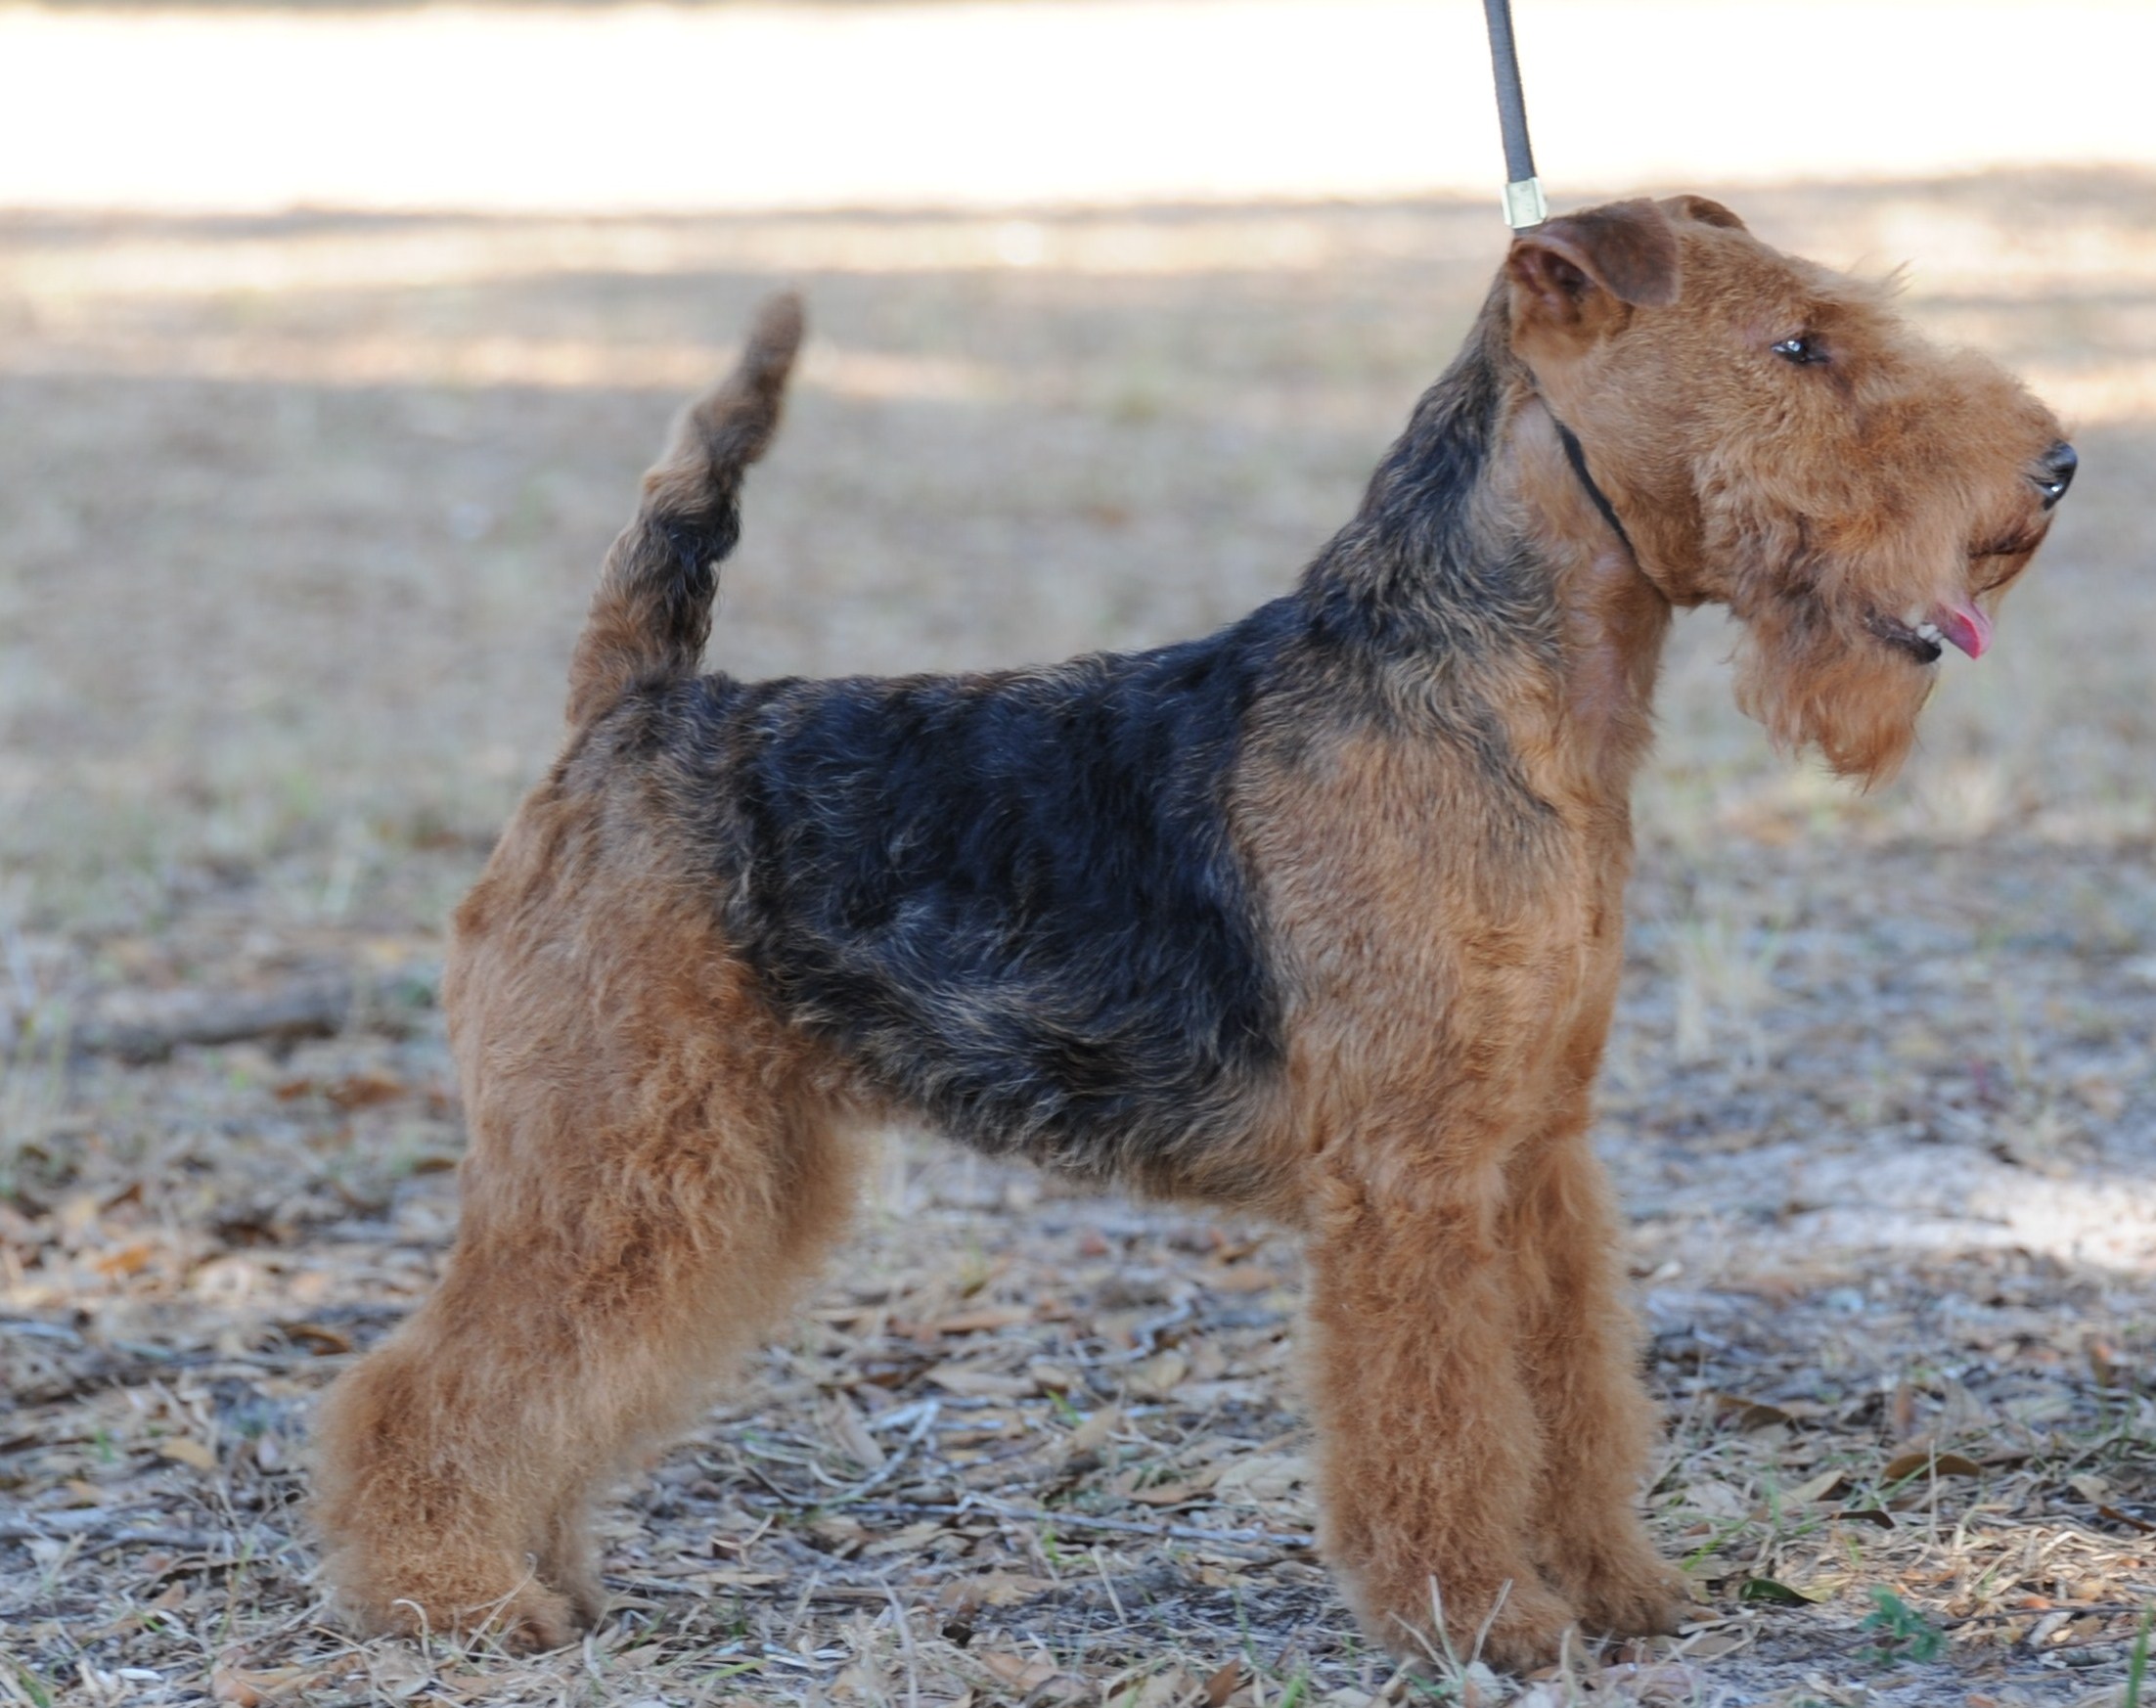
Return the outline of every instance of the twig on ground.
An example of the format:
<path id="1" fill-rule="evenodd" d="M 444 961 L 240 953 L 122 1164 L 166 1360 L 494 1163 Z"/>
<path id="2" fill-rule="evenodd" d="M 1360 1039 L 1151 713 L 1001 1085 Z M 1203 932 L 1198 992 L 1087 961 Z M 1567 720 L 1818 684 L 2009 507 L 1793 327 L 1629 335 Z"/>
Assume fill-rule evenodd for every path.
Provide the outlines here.
<path id="1" fill-rule="evenodd" d="M 253 1041 L 284 1043 L 335 1037 L 344 1029 L 358 1006 L 353 982 L 339 978 L 256 996 L 213 992 L 184 1012 L 153 1020 L 90 1022 L 78 1027 L 69 1038 L 70 1053 L 76 1056 L 107 1056 L 136 1066 L 165 1060 L 179 1048 L 215 1046 Z"/>
<path id="2" fill-rule="evenodd" d="M 850 1505 L 888 1482 L 909 1460 L 925 1438 L 940 1415 L 940 1403 L 932 1400 L 923 1403 L 910 1431 L 884 1464 L 870 1476 L 849 1488 L 842 1489 L 823 1505 L 829 1506 Z"/>
<path id="3" fill-rule="evenodd" d="M 1312 1538 L 1255 1530 L 1223 1530 L 1160 1522 L 1147 1522 L 1100 1517 L 1070 1511 L 1012 1507 L 978 1500 L 956 1504 L 922 1504 L 895 1501 L 875 1504 L 924 1516 L 984 1517 L 1068 1528 L 1080 1528 L 1245 1548 L 1308 1549 L 1313 1546 Z"/>
<path id="4" fill-rule="evenodd" d="M 211 1552 L 223 1548 L 227 1539 L 210 1532 L 154 1527 L 135 1529 L 109 1528 L 121 1522 L 116 1514 L 94 1509 L 84 1512 L 63 1512 L 27 1517 L 0 1517 L 0 1541 L 15 1542 L 81 1540 L 79 1552 L 94 1553 L 131 1546 L 161 1547 L 192 1552 Z"/>

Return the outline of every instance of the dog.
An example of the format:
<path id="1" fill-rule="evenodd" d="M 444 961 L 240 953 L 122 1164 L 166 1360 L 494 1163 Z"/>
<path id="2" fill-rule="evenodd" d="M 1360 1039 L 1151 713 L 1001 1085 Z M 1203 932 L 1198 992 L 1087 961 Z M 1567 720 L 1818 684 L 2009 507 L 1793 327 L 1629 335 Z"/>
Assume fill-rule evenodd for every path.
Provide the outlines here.
<path id="1" fill-rule="evenodd" d="M 1716 202 L 1685 196 L 1580 210 L 1517 235 L 1465 344 L 1378 467 L 1359 511 L 1286 594 L 1205 640 L 983 675 L 753 682 L 700 673 L 719 563 L 737 541 L 742 472 L 767 447 L 802 325 L 797 301 L 767 305 L 736 374 L 689 413 L 607 561 L 569 673 L 567 742 L 456 915 L 444 995 L 470 1127 L 461 1228 L 439 1290 L 328 1395 L 319 1421 L 318 1507 L 329 1582 L 362 1630 L 490 1629 L 529 1647 L 561 1644 L 603 1610 L 586 1511 L 593 1493 L 695 1418 L 729 1358 L 773 1323 L 846 1222 L 855 1132 L 898 1118 L 1095 1180 L 1268 1214 L 1304 1237 L 1324 1552 L 1370 1635 L 1403 1657 L 1479 1628 L 1488 1660 L 1518 1669 L 1550 1662 L 1570 1626 L 1620 1636 L 1670 1631 L 1687 1599 L 1638 1510 L 1657 1419 L 1642 1385 L 1610 1187 L 1589 1144 L 1591 1099 L 1619 977 L 1632 778 L 1648 749 L 1655 672 L 1674 608 L 1722 604 L 1741 625 L 1736 697 L 1778 742 L 1869 786 L 1903 762 L 1945 647 L 1982 655 L 2000 597 L 2042 543 L 2076 462 L 2052 414 L 1992 363 L 1925 344 L 1870 287 L 1771 249 Z"/>

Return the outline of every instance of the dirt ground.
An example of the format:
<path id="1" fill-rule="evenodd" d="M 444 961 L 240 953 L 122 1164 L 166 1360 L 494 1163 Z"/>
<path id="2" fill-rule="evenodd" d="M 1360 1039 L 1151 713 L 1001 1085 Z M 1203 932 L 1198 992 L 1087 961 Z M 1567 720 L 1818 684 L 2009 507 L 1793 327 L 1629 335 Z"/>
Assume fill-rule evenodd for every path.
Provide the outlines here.
<path id="1" fill-rule="evenodd" d="M 1111 1703 L 1133 1708 L 1360 1708 L 1365 1702 L 2122 1704 L 2139 1699 L 2134 1641 L 2156 1600 L 2156 179 L 2054 175 L 1731 194 L 1765 237 L 1829 261 L 1909 269 L 1909 312 L 2014 364 L 2073 419 L 2084 471 L 2057 531 L 1980 667 L 1952 657 L 1911 773 L 1869 799 L 1775 757 L 1729 706 L 1718 618 L 1683 622 L 1639 815 L 1631 958 L 1597 1131 L 1624 1191 L 1669 1439 L 1647 1503 L 1699 1605 L 1683 1637 L 1500 1682 L 1461 1652 L 1406 1681 L 1359 1641 L 1314 1555 L 1292 1352 L 1297 1253 L 1266 1229 L 1087 1193 L 893 1134 L 852 1237 L 801 1322 L 605 1520 L 612 1612 L 582 1648 L 524 1662 L 455 1642 L 351 1644 L 326 1619 L 298 1508 L 312 1399 L 427 1286 L 452 1227 L 459 1120 L 433 1002 L 443 915 L 555 739 L 564 660 L 596 562 L 678 400 L 719 367 L 754 297 L 783 280 L 807 288 L 816 337 L 785 439 L 753 481 L 713 652 L 741 674 L 997 664 L 1196 633 L 1282 588 L 1351 508 L 1368 469 L 1462 333 L 1503 243 L 1485 206 L 1446 203 L 1011 217 L 884 214 L 589 223 L 517 218 L 0 219 L 0 1701 L 50 1702 Z"/>

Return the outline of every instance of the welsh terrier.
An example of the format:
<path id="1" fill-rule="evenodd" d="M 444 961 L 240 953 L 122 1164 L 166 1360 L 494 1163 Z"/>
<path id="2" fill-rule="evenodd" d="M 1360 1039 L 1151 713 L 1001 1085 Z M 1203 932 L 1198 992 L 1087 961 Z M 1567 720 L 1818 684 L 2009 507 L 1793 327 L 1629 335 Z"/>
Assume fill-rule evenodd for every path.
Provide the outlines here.
<path id="1" fill-rule="evenodd" d="M 738 539 L 741 479 L 772 435 L 802 321 L 791 297 L 766 306 L 737 373 L 692 409 L 608 558 L 569 673 L 567 742 L 457 913 L 444 993 L 471 1132 L 460 1232 L 439 1290 L 329 1395 L 320 1419 L 319 1511 L 331 1583 L 365 1629 L 492 1629 L 526 1646 L 561 1644 L 603 1608 L 587 1525 L 592 1494 L 696 1418 L 732 1355 L 770 1326 L 844 1226 L 855 1185 L 850 1135 L 897 1118 L 1101 1181 L 1270 1214 L 1304 1237 L 1325 1551 L 1371 1637 L 1407 1656 L 1436 1639 L 1434 1605 L 1507 1667 L 1547 1663 L 1570 1625 L 1617 1635 L 1668 1631 L 1685 1599 L 1638 1510 L 1656 1417 L 1642 1385 L 1610 1187 L 1589 1142 L 1592 1091 L 1619 978 L 1631 781 L 1650 742 L 1650 698 L 1673 607 L 1725 604 L 1742 625 L 1736 697 L 1778 742 L 1871 785 L 1902 762 L 1946 644 L 1977 657 L 2076 467 L 2055 417 L 1989 361 L 1921 342 L 1869 287 L 1769 248 L 1717 202 L 1682 196 L 1587 209 L 1518 235 L 1460 355 L 1420 401 L 1352 518 L 1288 593 L 1205 640 L 984 675 L 744 682 L 701 671 L 718 565 Z"/>

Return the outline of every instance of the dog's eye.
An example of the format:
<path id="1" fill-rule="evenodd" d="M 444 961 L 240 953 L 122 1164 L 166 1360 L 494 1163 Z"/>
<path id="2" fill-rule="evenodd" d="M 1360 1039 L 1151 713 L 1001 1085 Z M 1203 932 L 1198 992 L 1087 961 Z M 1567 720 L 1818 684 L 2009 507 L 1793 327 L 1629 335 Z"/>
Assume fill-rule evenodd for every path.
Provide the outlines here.
<path id="1" fill-rule="evenodd" d="M 1823 341 L 1811 335 L 1798 335 L 1772 345 L 1772 352 L 1798 366 L 1819 365 L 1829 360 Z"/>

